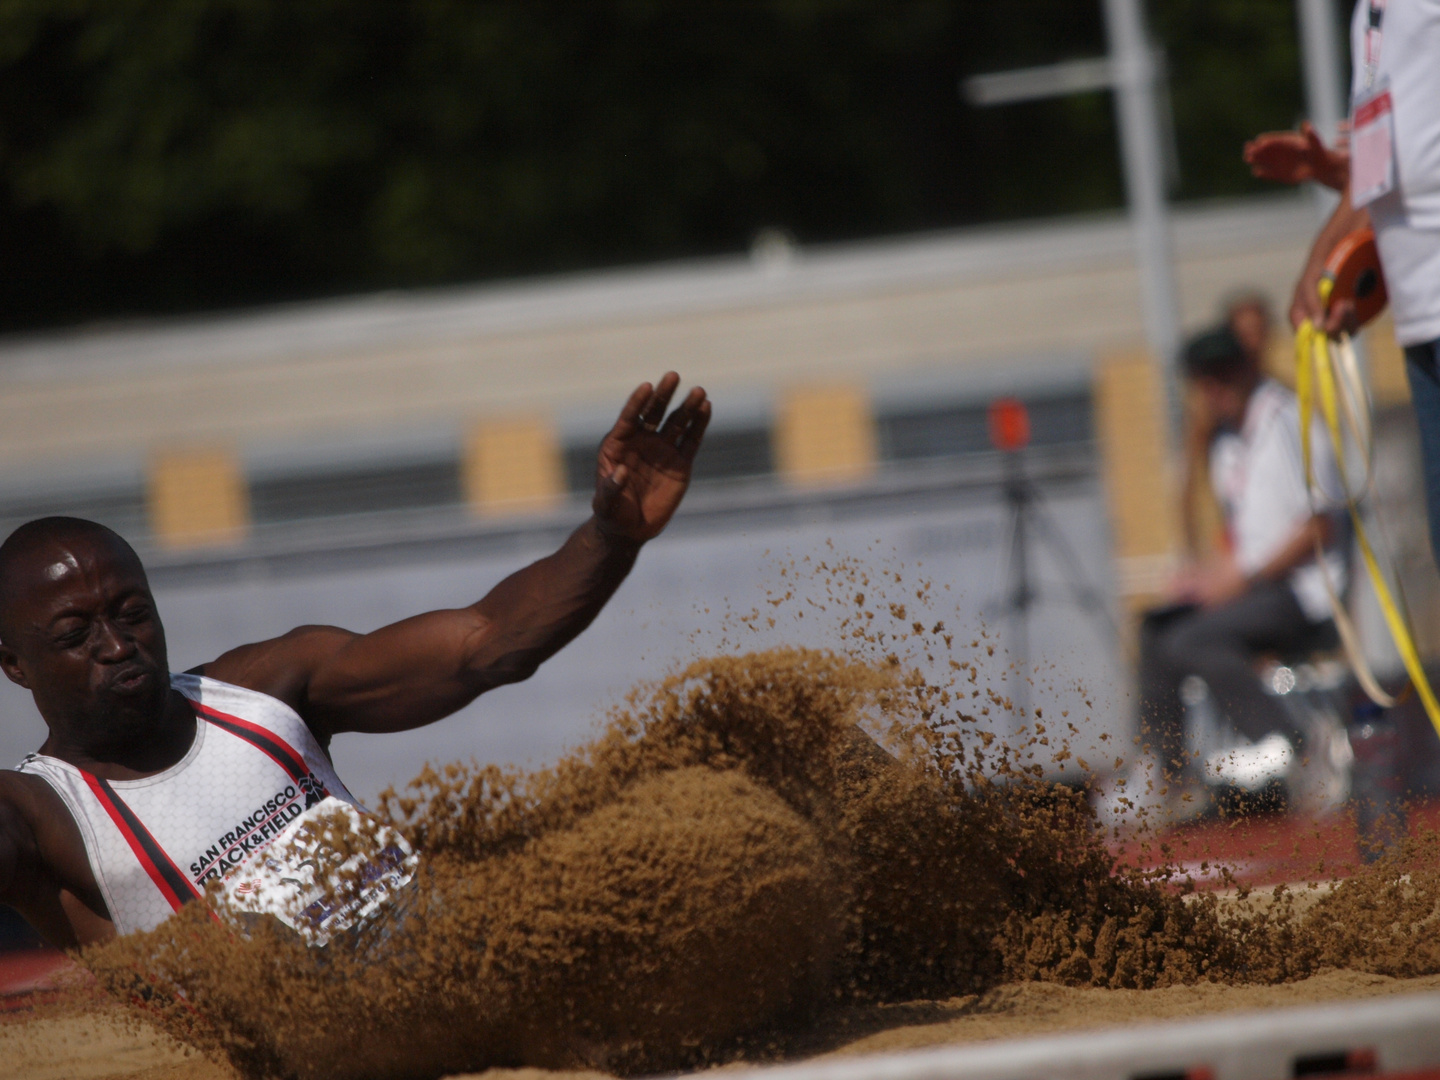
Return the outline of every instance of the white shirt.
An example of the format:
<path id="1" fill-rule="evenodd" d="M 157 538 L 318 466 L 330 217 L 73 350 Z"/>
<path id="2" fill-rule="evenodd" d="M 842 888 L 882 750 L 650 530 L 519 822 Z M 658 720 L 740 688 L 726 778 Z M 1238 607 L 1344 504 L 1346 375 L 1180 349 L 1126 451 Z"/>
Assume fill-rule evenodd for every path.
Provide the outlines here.
<path id="1" fill-rule="evenodd" d="M 1316 485 L 1314 505 L 1306 489 L 1299 437 L 1300 424 L 1297 395 L 1273 380 L 1264 379 L 1250 397 L 1240 432 L 1221 434 L 1211 445 L 1210 468 L 1211 484 L 1223 509 L 1236 563 L 1247 576 L 1260 570 L 1316 511 L 1333 507 L 1342 491 L 1338 466 L 1323 426 L 1317 421 L 1312 427 L 1312 456 Z M 1287 580 L 1307 618 L 1317 623 L 1333 616 L 1322 573 L 1327 569 L 1338 596 L 1346 586 L 1346 564 L 1339 544 L 1327 548 L 1325 570 L 1313 560 L 1294 569 Z"/>
<path id="2" fill-rule="evenodd" d="M 142 779 L 106 781 L 55 758 L 32 753 L 17 770 L 44 778 L 62 799 L 81 833 L 90 865 L 118 934 L 152 929 L 190 899 L 198 898 L 212 879 L 218 880 L 235 911 L 276 915 L 313 944 L 324 944 L 331 935 L 374 912 L 377 902 L 411 878 L 413 858 L 401 838 L 366 867 L 360 895 L 336 902 L 314 881 L 313 868 L 325 861 L 307 850 L 310 877 L 296 859 L 285 856 L 302 825 L 314 815 L 356 805 L 323 749 L 295 710 L 268 695 L 201 676 L 174 673 L 170 684 L 192 703 L 197 719 L 194 741 L 183 759 L 160 773 Z M 353 827 L 359 822 L 359 811 L 347 816 Z"/>
<path id="3" fill-rule="evenodd" d="M 1406 346 L 1440 339 L 1440 0 L 1358 0 L 1351 23 L 1353 74 L 1352 99 L 1387 81 L 1393 105 L 1397 184 L 1394 190 L 1369 205 L 1400 345 Z M 1372 4 L 1382 15 L 1379 35 L 1368 44 L 1373 63 L 1366 62 Z"/>

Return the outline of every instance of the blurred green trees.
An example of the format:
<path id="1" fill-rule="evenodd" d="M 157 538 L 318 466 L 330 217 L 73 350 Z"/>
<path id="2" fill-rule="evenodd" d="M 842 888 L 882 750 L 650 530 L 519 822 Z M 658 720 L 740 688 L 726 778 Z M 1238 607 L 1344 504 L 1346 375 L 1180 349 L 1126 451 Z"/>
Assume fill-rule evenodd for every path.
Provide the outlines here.
<path id="1" fill-rule="evenodd" d="M 1102 52 L 1099 0 L 873 0 L 612 0 L 570 4 L 465 0 L 0 0 L 0 241 L 6 262 L 0 326 L 14 328 L 111 315 L 188 309 L 740 250 L 761 227 L 779 227 L 808 242 L 1113 207 L 1123 199 L 1107 95 L 974 111 L 956 93 L 963 75 Z M 1168 50 L 1183 199 L 1256 190 L 1238 160 L 1239 143 L 1255 130 L 1293 124 L 1301 107 L 1292 0 L 1150 0 L 1150 21 Z"/>

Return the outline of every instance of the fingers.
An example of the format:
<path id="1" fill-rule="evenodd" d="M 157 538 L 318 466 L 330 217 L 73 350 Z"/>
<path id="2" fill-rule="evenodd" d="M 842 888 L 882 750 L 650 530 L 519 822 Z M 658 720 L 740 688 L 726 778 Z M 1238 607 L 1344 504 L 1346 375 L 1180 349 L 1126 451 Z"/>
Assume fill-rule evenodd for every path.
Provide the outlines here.
<path id="1" fill-rule="evenodd" d="M 684 402 L 669 416 L 659 433 L 666 442 L 692 457 L 697 449 L 711 415 L 711 405 L 703 388 L 697 387 L 691 389 Z"/>
<path id="2" fill-rule="evenodd" d="M 671 371 L 665 374 L 649 396 L 641 411 L 640 416 L 642 425 L 653 430 L 658 429 L 680 380 L 677 372 Z"/>
<path id="3" fill-rule="evenodd" d="M 1298 330 L 1303 322 L 1308 319 L 1317 327 L 1324 326 L 1326 311 L 1320 300 L 1318 289 L 1320 274 L 1319 268 L 1307 267 L 1297 283 L 1291 302 L 1290 319 L 1293 328 Z"/>
<path id="4" fill-rule="evenodd" d="M 1285 149 L 1293 149 L 1303 145 L 1303 137 L 1294 132 L 1264 132 L 1247 141 L 1244 145 L 1242 155 L 1246 161 L 1273 151 L 1278 148 Z"/>
<path id="5" fill-rule="evenodd" d="M 1315 326 L 1319 327 L 1323 325 L 1325 318 L 1324 308 L 1319 305 L 1318 298 L 1312 301 L 1303 299 L 1297 295 L 1292 301 L 1290 316 L 1292 328 L 1298 331 L 1301 325 L 1307 320 Z"/>
<path id="6" fill-rule="evenodd" d="M 643 409 L 653 394 L 653 389 L 650 383 L 646 382 L 641 384 L 635 389 L 627 400 L 620 413 L 615 426 L 616 433 L 627 433 L 631 429 L 639 426 L 642 422 L 641 418 Z"/>
<path id="7" fill-rule="evenodd" d="M 637 430 L 655 431 L 665 442 L 678 448 L 690 447 L 692 456 L 709 421 L 711 409 L 705 390 L 698 386 L 691 389 L 679 406 L 667 417 L 666 412 L 680 381 L 678 374 L 672 371 L 666 373 L 658 384 L 643 383 L 633 392 L 623 407 L 612 434 L 625 438 Z"/>
<path id="8" fill-rule="evenodd" d="M 1332 305 L 1325 316 L 1324 327 L 1326 334 L 1333 337 L 1343 332 L 1353 335 L 1358 329 L 1358 320 L 1354 302 L 1347 299 L 1339 301 Z"/>
<path id="9" fill-rule="evenodd" d="M 1245 162 L 1252 165 L 1276 144 L 1277 137 L 1287 133 L 1266 132 L 1256 136 L 1245 143 L 1242 152 L 1242 157 Z"/>
<path id="10" fill-rule="evenodd" d="M 707 399 L 702 401 L 694 411 L 694 416 L 682 438 L 677 445 L 679 450 L 684 454 L 687 460 L 692 460 L 700 447 L 703 437 L 711 416 L 711 402 Z"/>
<path id="11" fill-rule="evenodd" d="M 1294 132 L 1268 132 L 1257 136 L 1245 144 L 1242 154 L 1243 159 L 1257 177 L 1283 183 L 1298 183 L 1309 178 L 1308 147 L 1305 134 Z"/>
<path id="12" fill-rule="evenodd" d="M 689 392 L 681 405 L 674 410 L 659 429 L 659 434 L 672 444 L 678 441 L 691 419 L 694 412 L 705 399 L 705 391 L 699 387 L 694 387 Z"/>

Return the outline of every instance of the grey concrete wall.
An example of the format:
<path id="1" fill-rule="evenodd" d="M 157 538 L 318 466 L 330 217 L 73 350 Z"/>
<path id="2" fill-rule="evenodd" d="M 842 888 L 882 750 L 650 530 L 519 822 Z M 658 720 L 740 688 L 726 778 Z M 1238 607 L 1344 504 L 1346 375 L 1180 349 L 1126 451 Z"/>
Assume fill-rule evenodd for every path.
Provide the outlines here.
<path id="1" fill-rule="evenodd" d="M 779 576 L 792 560 L 853 555 L 874 569 L 901 569 L 907 581 L 932 580 L 936 599 L 926 619 L 943 619 L 964 645 L 985 626 L 1002 640 L 993 658 L 980 653 L 985 682 L 1011 693 L 998 601 L 1004 592 L 1006 517 L 994 486 L 919 493 L 883 503 L 819 502 L 685 518 L 645 550 L 633 575 L 591 628 L 524 685 L 497 690 L 454 716 L 426 729 L 390 736 L 344 735 L 335 740 L 334 755 L 341 774 L 363 798 L 413 777 L 423 764 L 467 758 L 540 765 L 587 738 L 605 711 L 639 680 L 658 676 L 695 657 L 787 644 L 837 646 L 836 617 L 795 601 L 774 610 L 765 604 L 767 589 L 784 593 L 794 579 Z M 301 572 L 243 568 L 221 575 L 158 573 L 156 589 L 176 671 L 205 661 L 236 644 L 277 635 L 302 622 L 333 623 L 363 632 L 419 611 L 471 602 L 512 569 L 551 550 L 554 541 L 519 539 L 510 550 L 472 556 L 396 555 L 375 565 L 355 567 L 335 558 L 329 571 L 322 551 Z M 1032 654 L 1039 673 L 1032 700 L 1081 723 L 1087 744 L 1103 731 L 1118 735 L 1130 730 L 1126 683 L 1113 640 L 1065 600 L 1064 571 L 1046 549 L 1036 551 L 1037 578 L 1046 583 L 1031 629 Z M 1052 516 L 1093 579 L 1108 588 L 1110 543 L 1097 482 L 1083 478 L 1048 488 Z M 41 743 L 44 728 L 25 693 L 0 684 L 0 759 L 15 760 Z M 758 606 L 778 622 L 751 632 L 723 613 L 744 614 Z M 997 711 L 991 718 L 1000 731 L 1011 721 Z M 895 600 L 908 600 L 906 588 L 891 587 Z"/>

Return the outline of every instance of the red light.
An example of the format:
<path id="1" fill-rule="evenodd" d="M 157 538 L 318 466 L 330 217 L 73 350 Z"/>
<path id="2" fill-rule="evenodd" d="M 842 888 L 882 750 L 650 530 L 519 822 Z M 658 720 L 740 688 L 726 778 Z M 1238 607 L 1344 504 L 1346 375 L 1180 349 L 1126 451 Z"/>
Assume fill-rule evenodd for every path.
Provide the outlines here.
<path id="1" fill-rule="evenodd" d="M 992 444 L 999 450 L 1010 452 L 1019 451 L 1029 444 L 1031 433 L 1027 407 L 1017 398 L 1000 398 L 991 403 L 988 410 L 989 433 Z"/>

